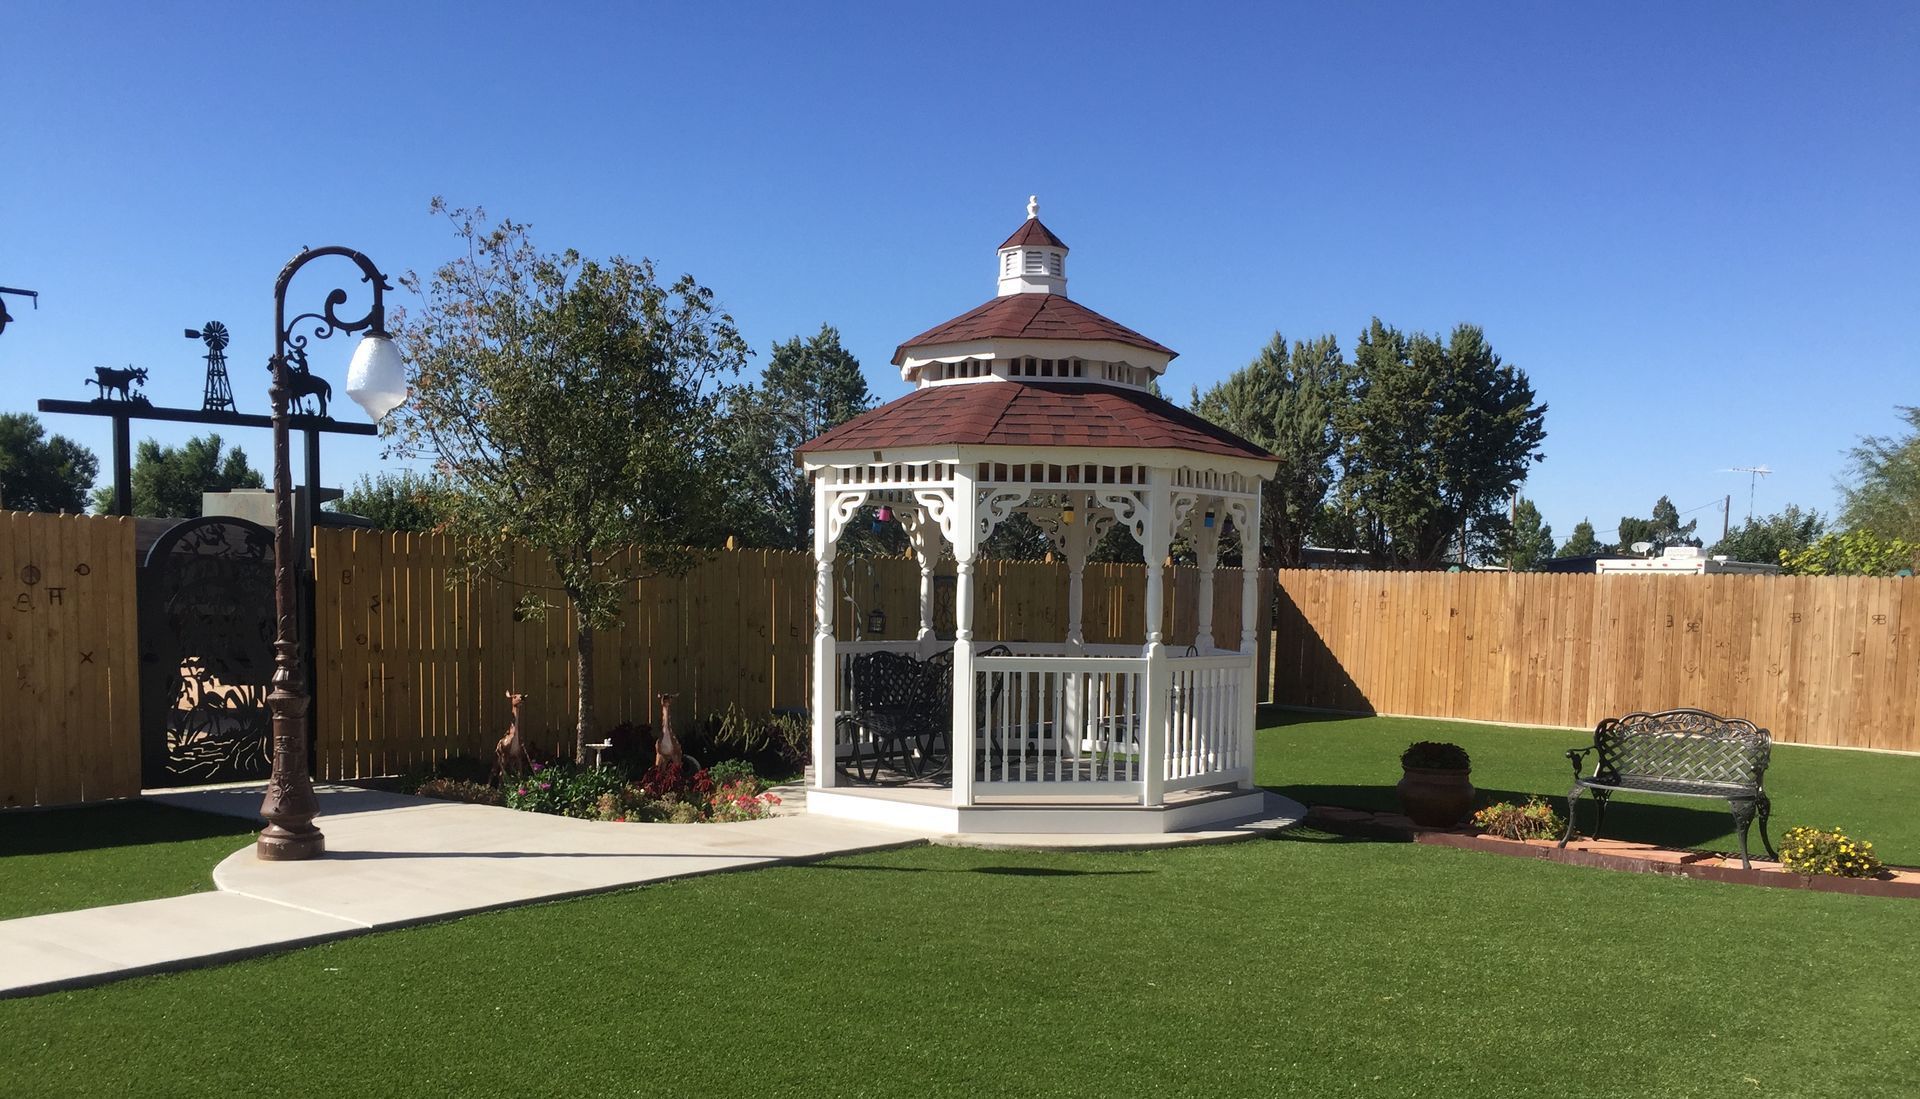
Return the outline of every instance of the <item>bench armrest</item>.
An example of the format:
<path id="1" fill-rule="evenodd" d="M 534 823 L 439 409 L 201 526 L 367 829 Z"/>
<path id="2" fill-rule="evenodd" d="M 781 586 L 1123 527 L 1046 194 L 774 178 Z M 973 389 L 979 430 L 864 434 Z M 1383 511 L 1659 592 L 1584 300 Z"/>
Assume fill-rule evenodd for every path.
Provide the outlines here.
<path id="1" fill-rule="evenodd" d="M 1581 765 L 1585 756 L 1596 750 L 1592 745 L 1584 748 L 1570 749 L 1565 753 L 1571 764 L 1576 779 L 1580 778 Z"/>

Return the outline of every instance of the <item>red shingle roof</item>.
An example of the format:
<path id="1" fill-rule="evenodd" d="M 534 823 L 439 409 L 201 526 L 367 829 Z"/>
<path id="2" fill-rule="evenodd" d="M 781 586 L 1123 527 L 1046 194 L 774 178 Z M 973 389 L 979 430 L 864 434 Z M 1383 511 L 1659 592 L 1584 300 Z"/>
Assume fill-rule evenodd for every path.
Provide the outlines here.
<path id="1" fill-rule="evenodd" d="M 1030 217 L 998 248 L 1002 249 L 1018 246 L 1050 246 L 1068 250 L 1068 246 L 1039 221 L 1037 217 Z"/>
<path id="2" fill-rule="evenodd" d="M 1061 295 L 1036 293 L 1016 293 L 996 298 L 904 342 L 896 350 L 893 361 L 896 366 L 904 362 L 908 348 L 998 338 L 1016 338 L 1046 340 L 1106 340 L 1146 349 L 1174 358 L 1177 353 L 1151 339 Z"/>
<path id="3" fill-rule="evenodd" d="M 798 447 L 800 453 L 870 450 L 902 446 L 991 444 L 1021 446 L 1171 448 L 1239 458 L 1272 460 L 1267 451 L 1204 419 L 1145 391 L 1087 383 L 1010 380 L 930 385 L 845 422 Z"/>

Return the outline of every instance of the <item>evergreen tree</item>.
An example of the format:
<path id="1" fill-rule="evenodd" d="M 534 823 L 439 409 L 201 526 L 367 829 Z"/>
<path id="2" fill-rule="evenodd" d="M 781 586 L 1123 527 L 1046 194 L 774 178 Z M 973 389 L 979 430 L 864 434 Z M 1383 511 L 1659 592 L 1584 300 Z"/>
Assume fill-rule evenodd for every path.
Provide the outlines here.
<path id="1" fill-rule="evenodd" d="M 1532 500 L 1521 496 L 1515 507 L 1513 523 L 1507 537 L 1506 562 L 1512 571 L 1530 571 L 1542 561 L 1553 555 L 1554 542 L 1550 525 L 1544 523 L 1537 507 Z"/>
<path id="2" fill-rule="evenodd" d="M 193 437 L 179 448 L 165 447 L 148 438 L 137 445 L 130 475 L 131 512 L 136 516 L 190 518 L 201 515 L 202 493 L 266 487 L 261 473 L 251 467 L 244 451 L 237 447 L 227 451 L 219 434 Z M 94 493 L 95 510 L 103 514 L 112 508 L 112 486 L 103 486 Z"/>
<path id="3" fill-rule="evenodd" d="M 1332 461 L 1339 448 L 1334 412 L 1347 400 L 1349 373 L 1336 340 L 1330 335 L 1291 344 L 1277 331 L 1254 361 L 1204 393 L 1195 392 L 1190 406 L 1196 413 L 1268 449 L 1282 460 L 1274 479 L 1262 488 L 1262 541 L 1272 555 L 1268 565 L 1296 566 L 1333 481 Z"/>
<path id="4" fill-rule="evenodd" d="M 1571 537 L 1559 549 L 1556 556 L 1563 557 L 1572 557 L 1587 556 L 1606 552 L 1609 548 L 1597 540 L 1593 526 L 1588 519 L 1583 518 L 1576 526 Z"/>
<path id="5" fill-rule="evenodd" d="M 444 512 L 446 487 L 433 479 L 408 470 L 397 473 L 383 473 L 373 477 L 363 475 L 329 510 L 367 518 L 377 529 L 417 532 L 432 530 L 439 524 Z"/>
<path id="6" fill-rule="evenodd" d="M 759 384 L 737 389 L 729 396 L 726 427 L 728 458 L 720 469 L 729 527 L 749 545 L 805 551 L 812 547 L 813 506 L 811 480 L 799 466 L 795 454 L 801 444 L 870 408 L 873 402 L 857 358 L 842 346 L 838 330 L 824 323 L 816 335 L 775 344 Z M 855 553 L 873 532 L 868 522 L 853 522 L 846 527 L 844 549 Z M 886 547 L 897 551 L 904 543 L 896 525 Z M 879 535 L 889 535 L 886 523 Z"/>
<path id="7" fill-rule="evenodd" d="M 1545 404 L 1538 403 L 1525 373 L 1498 358 L 1477 326 L 1458 325 L 1446 341 L 1423 334 L 1406 336 L 1375 318 L 1355 348 L 1352 397 L 1337 409 L 1334 422 L 1341 437 L 1338 506 L 1350 515 L 1360 548 L 1389 561 L 1430 564 L 1497 553 L 1507 537 L 1507 501 L 1532 464 L 1543 459 Z"/>

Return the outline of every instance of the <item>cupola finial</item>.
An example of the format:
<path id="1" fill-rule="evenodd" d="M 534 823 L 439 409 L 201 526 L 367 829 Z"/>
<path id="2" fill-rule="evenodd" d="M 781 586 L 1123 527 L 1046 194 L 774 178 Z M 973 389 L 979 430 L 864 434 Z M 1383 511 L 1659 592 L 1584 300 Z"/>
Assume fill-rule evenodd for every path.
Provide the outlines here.
<path id="1" fill-rule="evenodd" d="M 1037 199 L 1037 195 L 1030 195 L 1029 200 L 1026 207 L 1028 219 L 1037 219 L 1038 204 Z"/>

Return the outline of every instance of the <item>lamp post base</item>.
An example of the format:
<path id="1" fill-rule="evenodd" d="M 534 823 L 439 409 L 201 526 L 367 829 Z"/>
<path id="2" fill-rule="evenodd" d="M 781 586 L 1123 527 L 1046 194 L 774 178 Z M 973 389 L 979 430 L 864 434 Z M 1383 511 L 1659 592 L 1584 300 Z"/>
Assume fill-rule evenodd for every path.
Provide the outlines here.
<path id="1" fill-rule="evenodd" d="M 270 824 L 261 833 L 256 842 L 256 857 L 264 861 L 298 861 L 316 858 L 325 853 L 325 839 L 320 830 L 309 824 L 299 831 L 294 831 L 277 824 Z"/>

